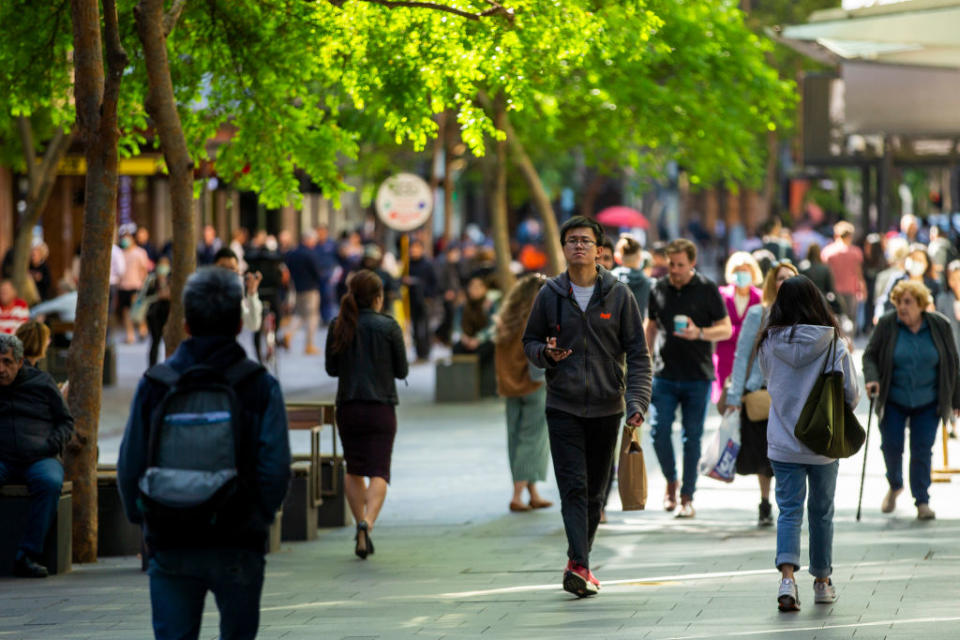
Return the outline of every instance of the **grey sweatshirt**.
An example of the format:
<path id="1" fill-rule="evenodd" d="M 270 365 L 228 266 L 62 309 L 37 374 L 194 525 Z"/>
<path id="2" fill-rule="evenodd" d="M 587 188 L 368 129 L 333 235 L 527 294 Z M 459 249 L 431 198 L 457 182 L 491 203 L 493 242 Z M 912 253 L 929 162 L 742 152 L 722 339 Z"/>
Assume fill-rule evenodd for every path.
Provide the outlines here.
<path id="1" fill-rule="evenodd" d="M 830 464 L 834 459 L 816 454 L 796 439 L 794 431 L 799 416 L 817 378 L 821 373 L 834 333 L 833 327 L 796 324 L 796 328 L 774 329 L 760 346 L 758 361 L 767 380 L 767 388 L 771 396 L 771 406 L 767 428 L 769 460 L 800 464 Z M 855 365 L 844 343 L 840 342 L 837 346 L 833 364 L 827 366 L 827 371 L 843 371 L 845 398 L 849 406 L 854 407 L 858 404 L 861 391 Z"/>

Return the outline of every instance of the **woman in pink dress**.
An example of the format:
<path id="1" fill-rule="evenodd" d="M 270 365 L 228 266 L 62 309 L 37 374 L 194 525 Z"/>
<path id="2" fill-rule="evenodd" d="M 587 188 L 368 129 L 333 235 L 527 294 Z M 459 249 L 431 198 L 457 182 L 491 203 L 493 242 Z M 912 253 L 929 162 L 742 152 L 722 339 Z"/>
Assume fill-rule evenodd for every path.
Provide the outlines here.
<path id="1" fill-rule="evenodd" d="M 758 287 L 762 281 L 762 272 L 756 260 L 747 252 L 739 251 L 732 254 L 726 262 L 725 270 L 726 286 L 719 287 L 719 291 L 726 305 L 733 329 L 733 333 L 729 339 L 717 343 L 713 358 L 715 371 L 715 379 L 713 385 L 711 398 L 714 403 L 718 401 L 725 384 L 732 371 L 737 341 L 743 322 L 750 307 L 761 302 L 761 291 Z"/>

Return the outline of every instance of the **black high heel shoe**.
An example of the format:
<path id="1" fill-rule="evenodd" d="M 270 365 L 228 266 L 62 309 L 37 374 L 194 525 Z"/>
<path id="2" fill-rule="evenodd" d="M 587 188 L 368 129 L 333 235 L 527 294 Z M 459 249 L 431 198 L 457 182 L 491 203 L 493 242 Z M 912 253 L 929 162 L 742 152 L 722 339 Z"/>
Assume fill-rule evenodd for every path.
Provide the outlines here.
<path id="1" fill-rule="evenodd" d="M 368 554 L 372 553 L 372 545 L 368 533 L 368 526 L 366 521 L 359 521 L 356 526 L 356 532 L 355 539 L 356 543 L 355 548 L 355 555 L 362 559 L 366 559 Z M 365 544 L 362 549 L 360 545 L 360 533 L 363 532 Z"/>

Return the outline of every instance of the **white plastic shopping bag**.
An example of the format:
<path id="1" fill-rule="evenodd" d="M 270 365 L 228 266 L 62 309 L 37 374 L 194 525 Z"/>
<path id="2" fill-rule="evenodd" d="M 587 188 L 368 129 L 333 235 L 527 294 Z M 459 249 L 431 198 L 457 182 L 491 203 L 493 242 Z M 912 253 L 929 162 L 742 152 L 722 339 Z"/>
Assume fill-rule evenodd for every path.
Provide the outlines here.
<path id="1" fill-rule="evenodd" d="M 723 417 L 719 428 L 714 438 L 704 451 L 698 464 L 699 474 L 726 482 L 733 482 L 735 474 L 735 465 L 741 442 L 740 437 L 740 421 L 739 411 L 730 408 Z"/>

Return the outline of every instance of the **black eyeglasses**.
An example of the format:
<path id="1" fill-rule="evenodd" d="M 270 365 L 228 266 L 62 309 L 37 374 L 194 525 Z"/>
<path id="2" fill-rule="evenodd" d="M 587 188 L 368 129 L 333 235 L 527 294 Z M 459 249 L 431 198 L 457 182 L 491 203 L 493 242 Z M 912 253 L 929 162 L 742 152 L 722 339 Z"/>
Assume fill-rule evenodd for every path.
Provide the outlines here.
<path id="1" fill-rule="evenodd" d="M 596 241 L 587 238 L 581 237 L 570 237 L 565 240 L 565 244 L 568 246 L 579 246 L 590 247 L 596 245 Z"/>

